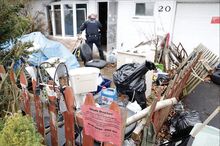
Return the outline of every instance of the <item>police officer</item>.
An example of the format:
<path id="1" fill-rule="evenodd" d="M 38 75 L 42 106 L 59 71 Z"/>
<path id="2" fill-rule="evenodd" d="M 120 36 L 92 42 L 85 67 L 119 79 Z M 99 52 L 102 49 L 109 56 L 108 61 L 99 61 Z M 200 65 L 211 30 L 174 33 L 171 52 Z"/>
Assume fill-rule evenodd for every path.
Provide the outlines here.
<path id="1" fill-rule="evenodd" d="M 99 52 L 100 59 L 104 60 L 104 56 L 103 51 L 101 47 L 101 34 L 99 32 L 102 27 L 101 23 L 97 20 L 96 21 L 97 16 L 96 14 L 92 14 L 88 16 L 88 20 L 87 20 L 80 26 L 80 30 L 82 31 L 86 29 L 86 42 L 90 47 L 92 51 L 93 46 L 93 42 L 97 47 Z"/>

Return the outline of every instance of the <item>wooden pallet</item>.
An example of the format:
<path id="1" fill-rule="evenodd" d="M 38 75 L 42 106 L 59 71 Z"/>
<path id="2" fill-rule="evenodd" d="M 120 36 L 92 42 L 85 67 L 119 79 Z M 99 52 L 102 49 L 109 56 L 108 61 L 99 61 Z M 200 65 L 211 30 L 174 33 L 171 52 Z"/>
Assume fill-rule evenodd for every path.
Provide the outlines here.
<path id="1" fill-rule="evenodd" d="M 181 68 L 180 67 L 178 71 L 175 75 L 168 86 L 162 99 L 160 100 L 168 99 L 174 97 L 176 97 L 179 101 L 180 99 L 180 98 L 184 88 L 185 88 L 186 83 L 188 80 L 192 72 L 192 68 L 194 68 L 197 64 L 200 58 L 201 58 L 202 52 L 194 52 L 194 53 L 193 57 L 189 57 L 188 61 L 185 61 Z M 157 134 L 159 132 L 162 126 L 168 117 L 170 111 L 172 106 L 169 106 L 167 107 L 156 112 L 155 112 L 153 121 L 156 129 Z"/>
<path id="2" fill-rule="evenodd" d="M 186 95 L 192 92 L 195 88 L 200 82 L 204 81 L 205 77 L 206 77 L 211 74 L 216 65 L 219 63 L 219 59 L 217 55 L 216 55 L 210 51 L 204 46 L 201 44 L 193 51 L 198 52 L 202 52 L 202 54 L 201 58 L 192 70 L 194 70 L 193 71 L 190 76 L 186 84 L 184 91 L 184 95 Z"/>

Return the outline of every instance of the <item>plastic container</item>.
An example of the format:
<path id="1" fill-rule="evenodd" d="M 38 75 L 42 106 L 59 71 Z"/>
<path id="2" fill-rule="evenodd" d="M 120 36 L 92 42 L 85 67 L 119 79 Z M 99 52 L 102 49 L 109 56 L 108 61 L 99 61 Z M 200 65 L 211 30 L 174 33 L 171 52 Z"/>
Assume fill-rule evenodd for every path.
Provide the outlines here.
<path id="1" fill-rule="evenodd" d="M 102 98 L 101 103 L 104 104 L 111 104 L 112 102 L 117 100 L 118 98 L 117 94 L 116 89 L 110 88 L 105 88 L 107 89 L 102 89 L 101 92 L 101 100 Z"/>
<path id="2" fill-rule="evenodd" d="M 103 87 L 110 88 L 111 84 L 112 81 L 108 79 L 104 78 L 103 79 L 103 80 L 101 84 L 99 86 L 98 84 L 97 91 L 96 90 L 95 94 L 100 92 L 101 91 Z"/>
<path id="3" fill-rule="evenodd" d="M 69 73 L 70 78 L 71 86 L 73 89 L 74 94 L 79 94 L 83 93 L 92 92 L 97 90 L 98 83 L 98 78 L 100 73 L 100 69 L 92 67 L 80 67 L 82 68 L 78 68 L 70 70 Z"/>

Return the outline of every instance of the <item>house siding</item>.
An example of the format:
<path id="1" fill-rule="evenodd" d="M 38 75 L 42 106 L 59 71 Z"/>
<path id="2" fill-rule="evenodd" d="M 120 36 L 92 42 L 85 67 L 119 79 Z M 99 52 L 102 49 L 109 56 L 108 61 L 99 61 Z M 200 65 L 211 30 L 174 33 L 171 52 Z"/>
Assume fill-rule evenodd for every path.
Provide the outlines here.
<path id="1" fill-rule="evenodd" d="M 169 32 L 172 40 L 173 40 L 174 33 L 174 29 L 176 18 L 177 8 L 177 4 L 181 3 L 184 4 L 190 4 L 195 5 L 199 3 L 209 4 L 211 3 L 215 3 L 219 4 L 219 0 L 212 0 L 208 1 L 204 0 L 148 0 L 155 3 L 154 10 L 154 17 L 143 17 L 135 16 L 135 2 L 146 2 L 146 0 L 108 0 L 104 1 L 100 0 L 76 0 L 78 1 L 70 0 L 66 1 L 67 2 L 87 2 L 87 14 L 94 13 L 98 13 L 98 2 L 108 2 L 108 4 L 111 2 L 115 2 L 114 7 L 108 5 L 108 19 L 107 42 L 107 49 L 118 48 L 116 49 L 125 48 L 132 48 L 136 45 L 143 41 L 149 40 L 153 39 L 156 35 L 164 35 Z M 49 5 L 53 0 L 43 0 L 45 1 L 32 0 L 33 13 L 39 10 L 46 14 L 46 5 Z M 190 52 L 194 46 L 186 46 L 190 48 L 184 48 Z M 212 50 L 218 50 L 214 52 L 219 52 L 219 47 L 217 47 Z M 47 22 L 47 18 L 45 14 L 45 22 Z M 175 43 L 178 43 L 177 40 L 175 40 Z M 209 11 L 213 11 L 210 8 Z M 64 0 L 61 1 L 64 2 Z"/>

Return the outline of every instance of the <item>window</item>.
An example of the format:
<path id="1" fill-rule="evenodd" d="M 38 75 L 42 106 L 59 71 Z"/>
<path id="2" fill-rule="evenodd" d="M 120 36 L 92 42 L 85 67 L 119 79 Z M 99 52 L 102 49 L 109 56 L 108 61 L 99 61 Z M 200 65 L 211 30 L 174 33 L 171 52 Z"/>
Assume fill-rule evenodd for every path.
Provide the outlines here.
<path id="1" fill-rule="evenodd" d="M 86 20 L 86 4 L 77 4 L 76 7 L 76 13 L 77 27 L 77 33 L 81 32 L 80 31 L 80 27 L 82 23 Z"/>
<path id="2" fill-rule="evenodd" d="M 55 21 L 55 26 L 56 30 L 55 28 L 56 32 L 55 34 L 58 35 L 62 35 L 61 22 L 61 12 L 60 5 L 54 5 L 54 13 L 55 17 L 54 15 Z"/>
<path id="3" fill-rule="evenodd" d="M 135 15 L 138 16 L 153 16 L 154 12 L 154 2 L 149 2 L 145 3 L 136 3 L 135 11 Z"/>
<path id="4" fill-rule="evenodd" d="M 65 24 L 65 35 L 73 36 L 74 35 L 73 28 L 73 6 L 69 4 L 65 4 L 64 7 L 64 18 L 65 22 L 64 20 Z"/>
<path id="5" fill-rule="evenodd" d="M 51 21 L 48 21 L 49 24 L 50 22 L 52 23 L 47 25 L 52 26 L 52 34 L 55 35 L 64 37 L 65 36 L 75 36 L 80 32 L 79 28 L 80 26 L 86 19 L 87 4 L 80 3 L 80 4 L 73 2 L 68 2 L 64 3 L 59 2 L 51 3 L 51 4 L 52 5 L 48 6 L 48 16 L 52 17 L 51 18 Z"/>

